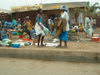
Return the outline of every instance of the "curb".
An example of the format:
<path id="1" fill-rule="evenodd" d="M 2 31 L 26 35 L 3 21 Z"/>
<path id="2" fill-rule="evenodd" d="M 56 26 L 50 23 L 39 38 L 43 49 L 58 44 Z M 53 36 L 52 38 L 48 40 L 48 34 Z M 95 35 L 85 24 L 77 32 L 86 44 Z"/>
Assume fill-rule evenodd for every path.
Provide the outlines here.
<path id="1" fill-rule="evenodd" d="M 20 58 L 35 59 L 45 60 L 60 61 L 64 61 L 79 62 L 91 62 L 100 63 L 100 52 L 90 52 L 76 51 L 61 51 L 63 50 L 59 51 L 51 50 L 52 51 L 48 50 L 37 50 L 33 49 L 35 50 L 29 49 L 27 49 L 23 50 L 23 48 L 21 49 L 5 48 L 1 49 L 0 50 L 0 57 L 7 57 L 16 58 Z"/>

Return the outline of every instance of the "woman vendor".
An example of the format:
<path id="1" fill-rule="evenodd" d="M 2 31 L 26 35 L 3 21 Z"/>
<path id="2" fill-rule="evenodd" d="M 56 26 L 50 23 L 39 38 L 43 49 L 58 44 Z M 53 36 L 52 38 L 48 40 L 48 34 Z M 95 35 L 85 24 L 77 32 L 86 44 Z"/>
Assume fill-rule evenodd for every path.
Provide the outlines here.
<path id="1" fill-rule="evenodd" d="M 60 10 L 61 8 L 61 14 L 60 18 L 67 20 L 65 21 L 67 22 L 65 28 L 66 26 L 66 29 L 63 33 L 62 31 L 58 38 L 60 39 L 60 43 L 58 47 L 57 45 L 57 47 L 67 48 L 68 36 L 69 27 L 68 20 L 69 20 L 68 9 L 66 6 L 61 6 Z M 62 46 L 62 41 L 64 41 L 64 46 Z"/>
<path id="2" fill-rule="evenodd" d="M 44 27 L 43 29 L 44 25 L 42 23 L 43 20 L 42 15 L 42 10 L 40 9 L 39 8 L 37 12 L 39 12 L 37 14 L 35 27 L 36 34 L 38 37 L 38 46 L 45 46 L 43 44 L 43 43 L 45 35 L 44 31 Z M 41 45 L 40 44 L 41 41 Z"/>
<path id="3" fill-rule="evenodd" d="M 86 39 L 87 37 L 88 36 L 93 36 L 94 31 L 91 25 L 91 18 L 89 14 L 87 14 L 87 17 L 85 19 L 85 27 Z"/>

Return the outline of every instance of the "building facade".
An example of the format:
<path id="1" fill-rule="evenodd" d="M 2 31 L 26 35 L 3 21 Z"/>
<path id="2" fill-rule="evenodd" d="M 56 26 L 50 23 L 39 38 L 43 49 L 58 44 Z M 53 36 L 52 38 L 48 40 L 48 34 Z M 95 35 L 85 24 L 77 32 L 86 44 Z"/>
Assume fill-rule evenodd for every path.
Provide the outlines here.
<path id="1" fill-rule="evenodd" d="M 58 15 L 59 17 L 60 13 L 60 9 L 58 9 L 62 6 L 60 5 L 65 5 L 68 9 L 69 7 L 69 11 L 70 19 L 71 24 L 78 23 L 84 23 L 84 17 L 85 13 L 83 12 L 82 11 L 86 11 L 85 10 L 87 7 L 87 2 L 68 2 L 64 3 L 55 3 L 43 4 L 39 5 L 27 6 L 16 7 L 12 7 L 11 9 L 13 13 L 12 14 L 12 18 L 17 18 L 15 19 L 20 18 L 23 20 L 23 18 L 27 17 L 25 16 L 30 16 L 31 21 L 32 19 L 33 24 L 35 24 L 36 14 L 37 14 L 37 10 L 40 8 L 43 10 L 44 14 L 44 18 L 48 19 L 51 15 L 52 16 L 55 17 L 53 16 Z M 82 10 L 81 12 L 79 10 Z M 77 9 L 78 9 L 78 10 L 74 10 Z"/>

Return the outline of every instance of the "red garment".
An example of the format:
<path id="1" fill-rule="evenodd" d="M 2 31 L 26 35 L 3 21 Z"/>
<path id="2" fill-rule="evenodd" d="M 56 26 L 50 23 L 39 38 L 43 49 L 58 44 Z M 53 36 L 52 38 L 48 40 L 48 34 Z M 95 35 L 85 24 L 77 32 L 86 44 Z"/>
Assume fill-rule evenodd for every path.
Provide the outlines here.
<path id="1" fill-rule="evenodd" d="M 91 19 L 91 25 L 93 29 L 94 22 L 93 24 L 93 19 Z"/>

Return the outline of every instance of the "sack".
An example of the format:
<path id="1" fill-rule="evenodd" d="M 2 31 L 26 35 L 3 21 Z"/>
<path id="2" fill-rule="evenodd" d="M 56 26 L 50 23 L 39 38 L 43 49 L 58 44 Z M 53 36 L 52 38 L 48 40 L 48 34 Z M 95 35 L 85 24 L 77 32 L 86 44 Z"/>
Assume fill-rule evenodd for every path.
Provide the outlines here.
<path id="1" fill-rule="evenodd" d="M 49 32 L 48 28 L 47 28 L 41 23 L 40 23 L 43 28 L 45 35 L 48 36 Z"/>
<path id="2" fill-rule="evenodd" d="M 2 46 L 11 46 L 12 42 L 11 40 L 7 39 L 3 39 L 1 43 Z"/>
<path id="3" fill-rule="evenodd" d="M 44 31 L 45 35 L 48 36 L 49 32 L 49 31 L 45 26 Z"/>
<path id="4" fill-rule="evenodd" d="M 63 32 L 59 29 L 55 29 L 55 33 L 54 38 L 56 38 Z"/>
<path id="5" fill-rule="evenodd" d="M 62 19 L 63 31 L 64 33 L 66 31 L 66 27 L 67 23 L 66 19 Z"/>

